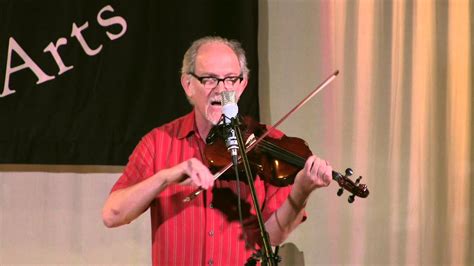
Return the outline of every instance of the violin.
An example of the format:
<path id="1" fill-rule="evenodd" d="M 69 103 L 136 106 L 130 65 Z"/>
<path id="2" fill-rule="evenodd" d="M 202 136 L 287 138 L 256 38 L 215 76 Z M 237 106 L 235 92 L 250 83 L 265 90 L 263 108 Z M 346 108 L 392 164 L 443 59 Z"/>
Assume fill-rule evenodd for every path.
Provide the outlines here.
<path id="1" fill-rule="evenodd" d="M 252 172 L 270 184 L 281 187 L 293 184 L 296 174 L 304 167 L 306 160 L 312 153 L 307 144 L 303 139 L 284 135 L 282 138 L 265 137 L 253 150 L 247 153 Z M 231 158 L 224 141 L 222 126 L 215 126 L 210 132 L 206 140 L 207 144 L 204 150 L 204 156 L 211 170 L 221 169 L 232 162 Z M 348 191 L 353 194 L 348 198 L 349 203 L 354 202 L 355 196 L 365 198 L 369 195 L 369 190 L 365 184 L 359 184 L 362 177 L 360 177 L 354 182 L 348 178 L 353 174 L 352 169 L 347 168 L 344 175 L 335 171 L 332 172 L 333 180 L 337 181 L 340 187 L 337 193 L 338 197 L 342 195 L 344 190 Z M 268 128 L 264 125 L 259 123 L 251 117 L 244 117 L 240 127 L 243 135 L 248 140 L 252 141 L 255 137 L 259 137 L 265 133 Z"/>
<path id="2" fill-rule="evenodd" d="M 305 141 L 299 138 L 285 136 L 280 139 L 267 137 L 270 132 L 295 112 L 330 83 L 338 75 L 339 71 L 336 71 L 320 84 L 307 96 L 271 127 L 268 128 L 249 118 L 244 118 L 244 130 L 247 140 L 246 148 L 251 166 L 254 172 L 272 184 L 279 186 L 284 186 L 292 184 L 297 173 L 303 168 L 307 158 L 312 155 L 311 151 Z M 221 169 L 214 174 L 214 178 L 217 179 L 232 167 L 231 158 L 224 143 L 223 137 L 217 138 L 215 133 L 220 130 L 212 130 L 207 140 L 208 144 L 205 150 L 205 157 L 212 168 L 216 169 L 220 167 Z M 332 178 L 341 186 L 336 195 L 341 196 L 345 189 L 353 194 L 349 196 L 348 201 L 350 203 L 354 202 L 355 196 L 366 198 L 369 194 L 369 190 L 365 184 L 360 184 L 361 176 L 354 182 L 349 178 L 353 173 L 353 169 L 347 168 L 344 175 L 334 171 L 332 173 Z M 200 194 L 204 190 L 198 189 L 183 200 L 185 202 L 189 202 Z M 258 140 L 254 138 L 258 136 Z"/>

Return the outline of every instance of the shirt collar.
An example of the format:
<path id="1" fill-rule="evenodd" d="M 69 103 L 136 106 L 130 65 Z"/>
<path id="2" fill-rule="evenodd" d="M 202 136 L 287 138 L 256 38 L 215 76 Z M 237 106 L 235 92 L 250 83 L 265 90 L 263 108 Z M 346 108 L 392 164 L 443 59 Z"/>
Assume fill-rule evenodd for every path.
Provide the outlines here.
<path id="1" fill-rule="evenodd" d="M 187 137 L 197 132 L 195 120 L 195 112 L 194 110 L 183 117 L 182 118 L 182 126 L 179 128 L 178 133 L 178 139 L 182 139 Z"/>

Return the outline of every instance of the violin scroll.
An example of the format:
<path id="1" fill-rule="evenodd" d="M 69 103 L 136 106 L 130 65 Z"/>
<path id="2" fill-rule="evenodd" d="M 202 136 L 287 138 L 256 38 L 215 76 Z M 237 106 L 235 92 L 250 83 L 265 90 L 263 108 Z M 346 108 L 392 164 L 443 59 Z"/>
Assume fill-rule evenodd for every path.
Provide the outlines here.
<path id="1" fill-rule="evenodd" d="M 348 197 L 348 203 L 353 203 L 355 199 L 355 195 L 362 198 L 366 198 L 369 194 L 369 190 L 365 184 L 359 184 L 361 179 L 362 179 L 362 176 L 359 176 L 354 183 L 349 177 L 352 176 L 353 172 L 352 168 L 347 168 L 344 175 L 334 171 L 332 172 L 333 178 L 333 179 L 337 181 L 340 187 L 341 188 L 337 191 L 337 195 L 340 196 L 342 195 L 344 190 L 346 190 L 353 194 Z"/>

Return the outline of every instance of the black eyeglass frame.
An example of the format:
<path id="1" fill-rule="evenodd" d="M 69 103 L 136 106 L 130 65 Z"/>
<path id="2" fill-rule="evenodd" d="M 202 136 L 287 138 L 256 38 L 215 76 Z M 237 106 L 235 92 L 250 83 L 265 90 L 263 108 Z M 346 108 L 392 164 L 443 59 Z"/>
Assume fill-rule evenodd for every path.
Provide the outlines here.
<path id="1" fill-rule="evenodd" d="M 186 73 L 192 76 L 198 80 L 203 86 L 206 86 L 203 82 L 204 79 L 213 79 L 217 80 L 217 82 L 215 86 L 208 89 L 213 89 L 217 87 L 221 81 L 222 82 L 223 82 L 225 88 L 231 89 L 227 87 L 225 81 L 228 80 L 233 79 L 238 79 L 239 83 L 244 79 L 242 74 L 238 76 L 230 76 L 222 78 L 220 78 L 213 76 L 199 76 L 197 75 L 193 72 Z M 232 84 L 232 86 L 236 86 L 233 84 L 237 83 L 237 80 Z"/>

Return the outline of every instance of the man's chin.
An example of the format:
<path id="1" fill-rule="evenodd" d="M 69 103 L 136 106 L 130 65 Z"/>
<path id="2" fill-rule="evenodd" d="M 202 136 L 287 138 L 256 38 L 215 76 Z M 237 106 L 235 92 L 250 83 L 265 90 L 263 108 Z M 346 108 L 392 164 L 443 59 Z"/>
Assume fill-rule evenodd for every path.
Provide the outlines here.
<path id="1" fill-rule="evenodd" d="M 220 116 L 217 118 L 208 118 L 208 120 L 211 124 L 216 125 L 218 124 L 220 120 Z"/>
<path id="2" fill-rule="evenodd" d="M 213 112 L 209 112 L 206 116 L 208 121 L 214 125 L 217 125 L 221 119 L 222 115 L 222 112 L 219 108 L 218 112 L 217 110 Z"/>
<path id="3" fill-rule="evenodd" d="M 211 124 L 216 125 L 218 124 L 221 119 L 221 116 L 223 115 L 219 115 L 215 114 L 217 115 L 210 115 L 206 116 L 207 118 L 207 122 L 208 120 Z"/>

